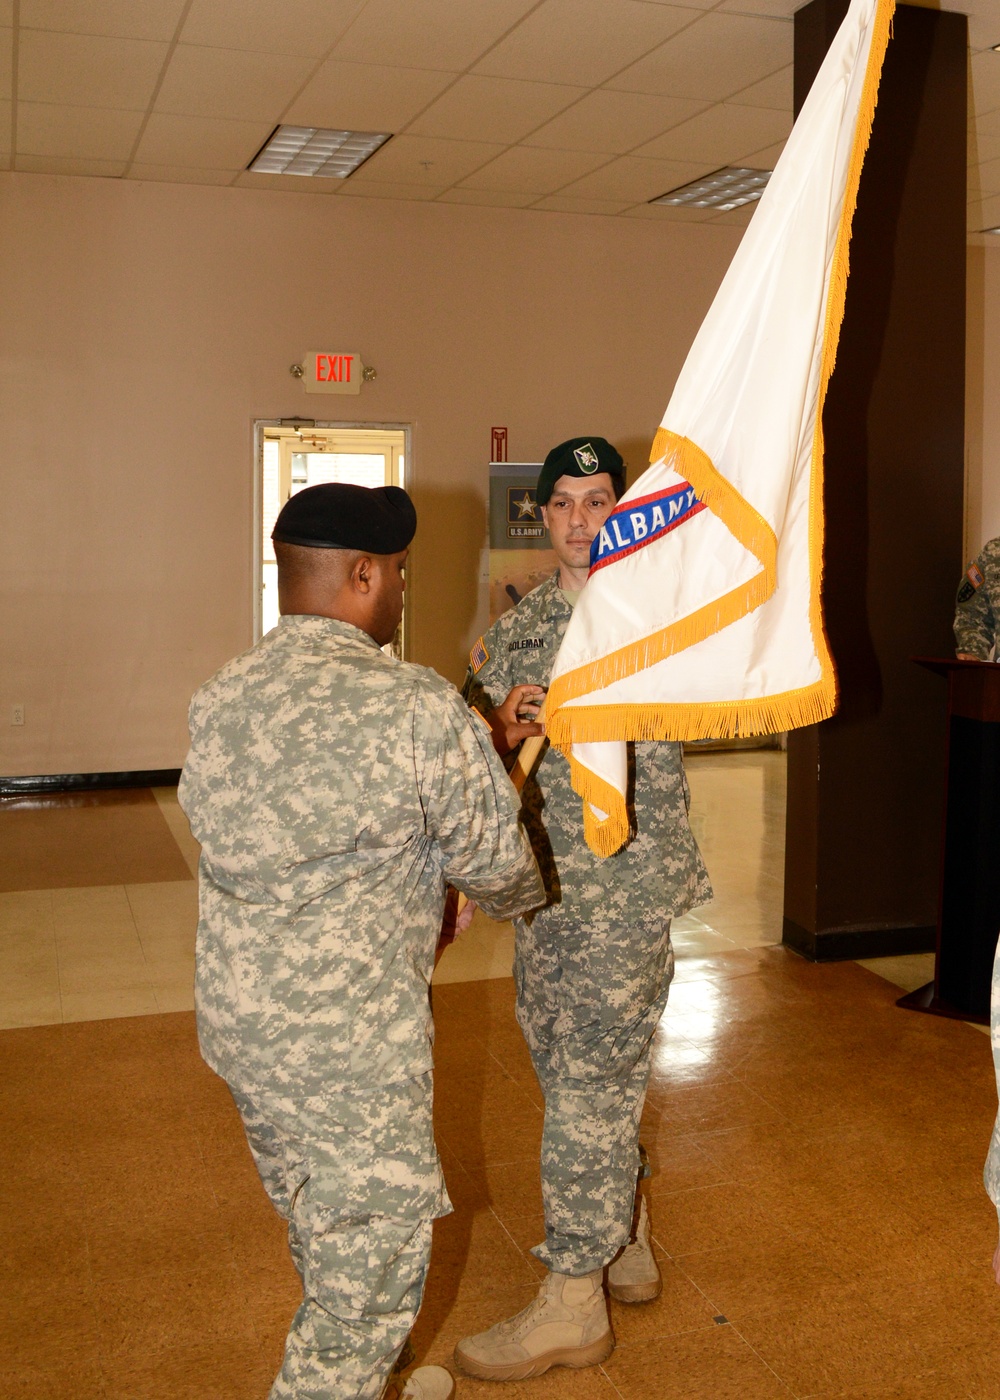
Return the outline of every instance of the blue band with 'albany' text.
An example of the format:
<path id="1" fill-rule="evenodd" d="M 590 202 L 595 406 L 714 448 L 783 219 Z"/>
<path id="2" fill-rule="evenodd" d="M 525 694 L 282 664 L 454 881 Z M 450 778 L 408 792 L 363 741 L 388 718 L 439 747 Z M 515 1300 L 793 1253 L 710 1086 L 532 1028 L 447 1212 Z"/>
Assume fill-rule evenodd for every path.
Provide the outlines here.
<path id="1" fill-rule="evenodd" d="M 589 574 L 644 547 L 673 530 L 706 508 L 704 503 L 698 500 L 689 482 L 685 482 L 664 491 L 623 503 L 612 512 L 591 544 Z"/>

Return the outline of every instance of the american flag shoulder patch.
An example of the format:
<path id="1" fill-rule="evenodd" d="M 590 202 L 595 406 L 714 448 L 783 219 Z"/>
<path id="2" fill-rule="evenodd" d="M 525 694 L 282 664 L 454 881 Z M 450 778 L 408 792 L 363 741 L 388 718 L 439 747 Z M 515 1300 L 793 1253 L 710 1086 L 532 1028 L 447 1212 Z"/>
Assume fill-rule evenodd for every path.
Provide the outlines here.
<path id="1" fill-rule="evenodd" d="M 473 674 L 477 674 L 489 659 L 489 653 L 485 646 L 483 637 L 480 637 L 470 652 L 470 663 L 472 668 Z"/>

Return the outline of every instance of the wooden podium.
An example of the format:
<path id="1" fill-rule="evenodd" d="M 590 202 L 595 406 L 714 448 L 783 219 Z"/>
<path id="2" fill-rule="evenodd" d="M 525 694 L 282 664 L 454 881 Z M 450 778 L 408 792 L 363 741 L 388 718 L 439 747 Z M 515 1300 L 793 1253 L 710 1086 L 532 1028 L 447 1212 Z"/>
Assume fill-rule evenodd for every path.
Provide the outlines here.
<path id="1" fill-rule="evenodd" d="M 953 659 L 913 658 L 916 663 L 948 680 L 947 784 L 934 981 L 898 1000 L 898 1006 L 988 1024 L 993 963 L 1000 926 L 1000 664 Z"/>

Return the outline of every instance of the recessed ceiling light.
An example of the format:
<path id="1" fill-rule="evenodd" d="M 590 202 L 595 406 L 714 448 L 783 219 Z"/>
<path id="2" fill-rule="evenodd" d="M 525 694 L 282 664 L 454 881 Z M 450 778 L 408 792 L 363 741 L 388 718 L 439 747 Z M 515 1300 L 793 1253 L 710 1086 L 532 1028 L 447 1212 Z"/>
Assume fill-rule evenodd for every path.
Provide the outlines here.
<path id="1" fill-rule="evenodd" d="M 346 178 L 390 138 L 391 133 L 362 132 L 279 125 L 248 167 L 250 172 L 333 178 Z"/>
<path id="2" fill-rule="evenodd" d="M 998 44 L 991 46 L 991 50 L 995 52 L 1000 52 L 1000 42 Z"/>
<path id="3" fill-rule="evenodd" d="M 986 228 L 980 231 L 983 234 L 991 234 L 1000 235 L 1000 225 L 995 227 Z"/>
<path id="4" fill-rule="evenodd" d="M 773 172 L 769 170 L 727 167 L 663 194 L 649 203 L 676 206 L 709 207 L 730 210 L 760 199 L 764 189 Z"/>

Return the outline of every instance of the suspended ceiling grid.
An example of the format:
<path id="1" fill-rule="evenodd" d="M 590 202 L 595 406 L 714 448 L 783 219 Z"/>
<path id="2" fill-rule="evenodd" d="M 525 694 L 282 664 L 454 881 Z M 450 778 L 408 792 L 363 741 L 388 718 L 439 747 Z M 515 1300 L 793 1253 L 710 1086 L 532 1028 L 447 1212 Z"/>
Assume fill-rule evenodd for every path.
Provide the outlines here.
<path id="1" fill-rule="evenodd" d="M 648 200 L 723 165 L 772 167 L 792 126 L 792 13 L 802 0 L 494 0 L 0 0 L 0 131 L 7 133 L 0 168 L 31 172 L 292 190 L 332 197 L 380 197 L 716 223 L 745 223 L 753 207 L 728 213 L 649 205 Z M 969 230 L 1000 224 L 1000 52 L 1000 0 L 943 0 L 942 7 L 970 15 Z M 393 139 L 346 181 L 249 174 L 245 168 L 277 123 L 394 132 Z"/>

